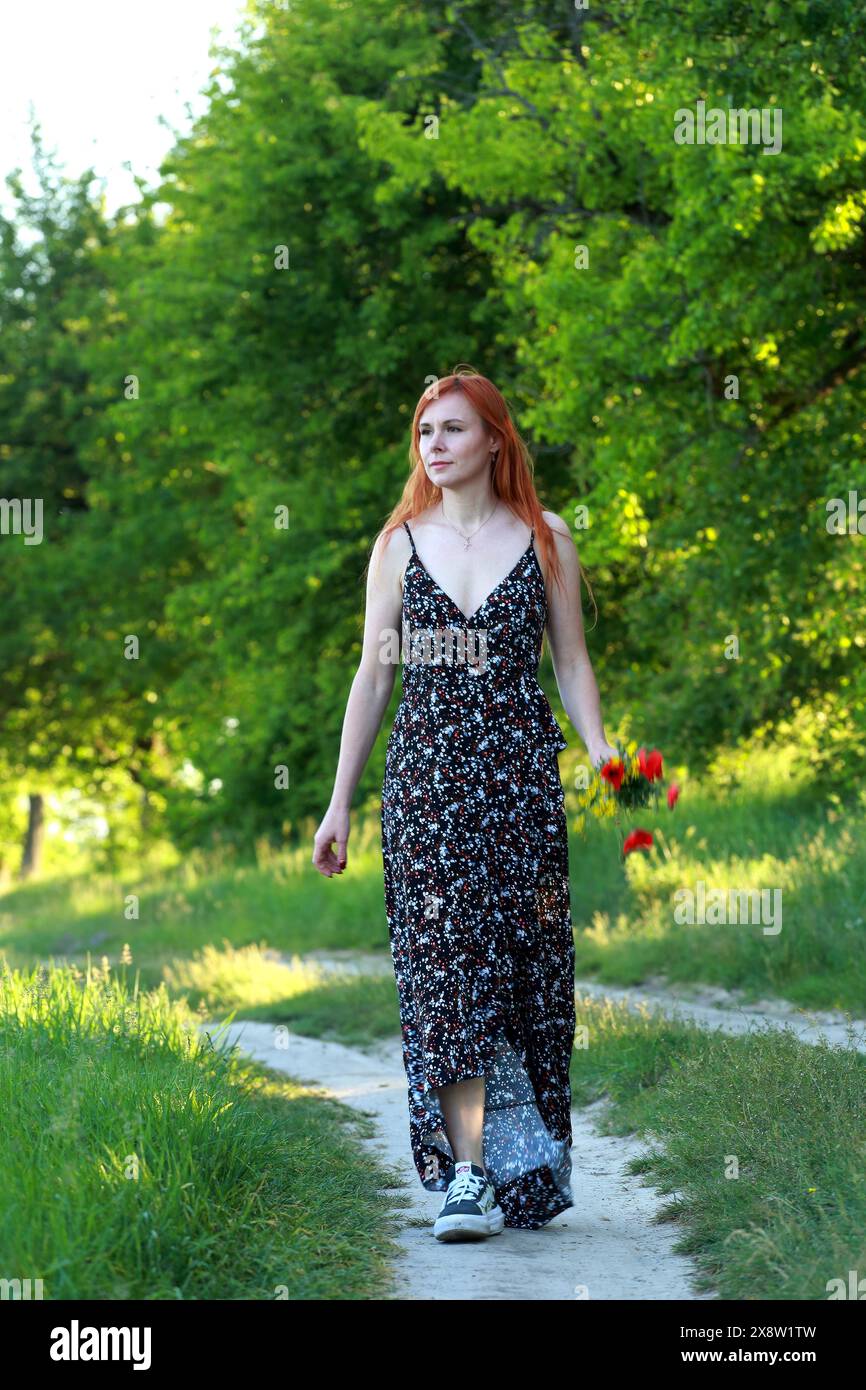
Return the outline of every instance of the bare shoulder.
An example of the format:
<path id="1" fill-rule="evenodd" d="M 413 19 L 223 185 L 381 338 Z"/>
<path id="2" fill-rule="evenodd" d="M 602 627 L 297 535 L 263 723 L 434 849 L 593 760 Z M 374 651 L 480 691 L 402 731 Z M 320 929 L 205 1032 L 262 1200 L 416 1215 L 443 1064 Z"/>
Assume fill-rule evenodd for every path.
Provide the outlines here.
<path id="1" fill-rule="evenodd" d="M 571 586 L 579 583 L 580 559 L 574 536 L 568 522 L 554 512 L 542 510 L 542 516 L 554 535 L 554 549 L 566 583 Z"/>
<path id="2" fill-rule="evenodd" d="M 405 526 L 399 525 L 389 531 L 384 528 L 376 535 L 371 554 L 370 573 L 380 573 L 385 588 L 389 589 L 395 586 L 399 592 L 402 588 L 402 576 L 411 554 L 411 545 Z"/>
<path id="3" fill-rule="evenodd" d="M 550 511 L 543 510 L 542 515 L 545 521 L 552 530 L 559 535 L 573 541 L 572 532 L 567 522 L 562 519 L 559 515 Z"/>
<path id="4" fill-rule="evenodd" d="M 572 650 L 576 634 L 581 632 L 581 564 L 574 536 L 568 522 L 554 512 L 542 510 L 542 517 L 553 533 L 556 556 L 560 569 L 560 580 L 550 589 L 548 597 L 549 611 L 548 628 L 555 657 L 562 658 L 564 653 Z"/>

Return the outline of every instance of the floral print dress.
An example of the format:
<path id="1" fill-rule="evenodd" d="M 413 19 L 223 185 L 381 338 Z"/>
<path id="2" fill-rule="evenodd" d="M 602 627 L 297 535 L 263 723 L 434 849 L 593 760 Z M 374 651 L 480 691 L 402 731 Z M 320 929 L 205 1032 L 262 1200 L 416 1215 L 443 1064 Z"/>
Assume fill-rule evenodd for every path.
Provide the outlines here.
<path id="1" fill-rule="evenodd" d="M 408 1084 L 410 1142 L 415 1166 L 425 1189 L 444 1192 L 446 1167 L 454 1160 L 435 1090 L 466 1078 L 485 1076 L 483 1160 L 508 1226 L 537 1229 L 572 1204 L 569 1064 L 575 1034 L 574 965 L 566 817 L 557 755 L 568 744 L 536 677 L 547 610 L 545 587 L 532 536 L 523 556 L 468 619 L 427 572 L 405 521 L 413 550 L 404 575 L 402 626 L 402 696 L 387 744 L 381 810 L 385 903 L 399 1003 L 403 1058 Z"/>

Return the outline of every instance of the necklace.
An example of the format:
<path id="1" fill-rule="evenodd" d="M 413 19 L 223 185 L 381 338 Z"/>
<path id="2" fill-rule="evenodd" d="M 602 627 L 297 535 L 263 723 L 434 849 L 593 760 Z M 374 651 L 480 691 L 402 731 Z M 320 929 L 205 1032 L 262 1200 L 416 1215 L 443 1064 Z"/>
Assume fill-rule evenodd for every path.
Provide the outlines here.
<path id="1" fill-rule="evenodd" d="M 498 507 L 498 498 L 493 509 L 483 523 L 467 538 L 456 526 L 449 522 L 444 512 L 444 506 L 442 506 L 442 515 L 447 524 L 459 534 L 464 541 L 464 549 L 468 549 L 471 540 L 491 518 Z"/>

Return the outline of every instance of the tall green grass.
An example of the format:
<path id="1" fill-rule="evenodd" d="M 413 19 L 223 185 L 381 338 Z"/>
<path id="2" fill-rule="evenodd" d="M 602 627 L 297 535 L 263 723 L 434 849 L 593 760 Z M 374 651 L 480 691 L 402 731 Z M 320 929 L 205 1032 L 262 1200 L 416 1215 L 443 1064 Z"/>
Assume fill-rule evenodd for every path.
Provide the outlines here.
<path id="1" fill-rule="evenodd" d="M 394 1247 L 391 1230 L 394 1176 L 382 1171 L 357 1141 L 373 1132 L 367 1119 L 279 1074 L 258 1069 L 197 1028 L 202 1018 L 169 997 L 165 986 L 144 993 L 104 963 L 83 973 L 73 966 L 22 974 L 5 967 L 0 984 L 0 1247 L 0 1278 L 42 1280 L 46 1299 L 356 1299 L 382 1296 Z"/>
<path id="2" fill-rule="evenodd" d="M 827 1299 L 837 1278 L 847 1286 L 849 1269 L 866 1276 L 866 1058 L 851 1046 L 806 1045 L 790 1030 L 757 1029 L 733 1038 L 589 996 L 578 999 L 578 1040 L 571 1066 L 573 1098 L 578 1105 L 605 1095 L 610 1101 L 601 1124 L 609 1134 L 637 1132 L 649 1141 L 648 1155 L 629 1164 L 669 1198 L 660 1219 L 677 1221 L 681 1231 L 674 1248 L 691 1257 L 700 1270 L 700 1285 L 728 1299 Z M 573 1183 L 580 1190 L 580 1152 L 575 1147 Z"/>

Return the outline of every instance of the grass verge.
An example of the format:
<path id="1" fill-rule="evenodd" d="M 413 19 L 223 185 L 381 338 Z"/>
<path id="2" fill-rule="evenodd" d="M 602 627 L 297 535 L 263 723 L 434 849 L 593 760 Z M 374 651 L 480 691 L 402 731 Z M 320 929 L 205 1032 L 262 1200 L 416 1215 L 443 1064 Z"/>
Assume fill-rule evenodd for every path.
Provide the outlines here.
<path id="1" fill-rule="evenodd" d="M 695 1261 L 703 1285 L 728 1300 L 828 1299 L 837 1279 L 847 1287 L 849 1270 L 866 1271 L 866 1058 L 851 1047 L 802 1044 L 791 1029 L 756 1029 L 740 1037 L 704 1032 L 691 1025 L 628 1010 L 622 1004 L 578 996 L 578 1031 L 571 1070 L 574 1102 L 581 1105 L 606 1094 L 605 1133 L 636 1132 L 650 1143 L 648 1154 L 629 1165 L 669 1198 L 661 1219 L 677 1221 L 681 1232 L 675 1248 Z M 580 1188 L 580 1154 L 574 1151 L 575 1185 Z"/>
<path id="2" fill-rule="evenodd" d="M 180 1001 L 171 1001 L 164 986 L 149 994 L 128 987 L 124 973 L 63 967 L 24 975 L 5 968 L 0 985 L 0 1100 L 4 1121 L 0 1134 L 0 1277 L 41 1281 L 47 1299 L 364 1299 L 382 1297 L 396 1250 L 390 1218 L 399 1202 L 393 1177 L 375 1164 L 357 1138 L 373 1133 L 367 1120 L 349 1108 L 221 1048 L 197 1031 L 198 1018 Z"/>

